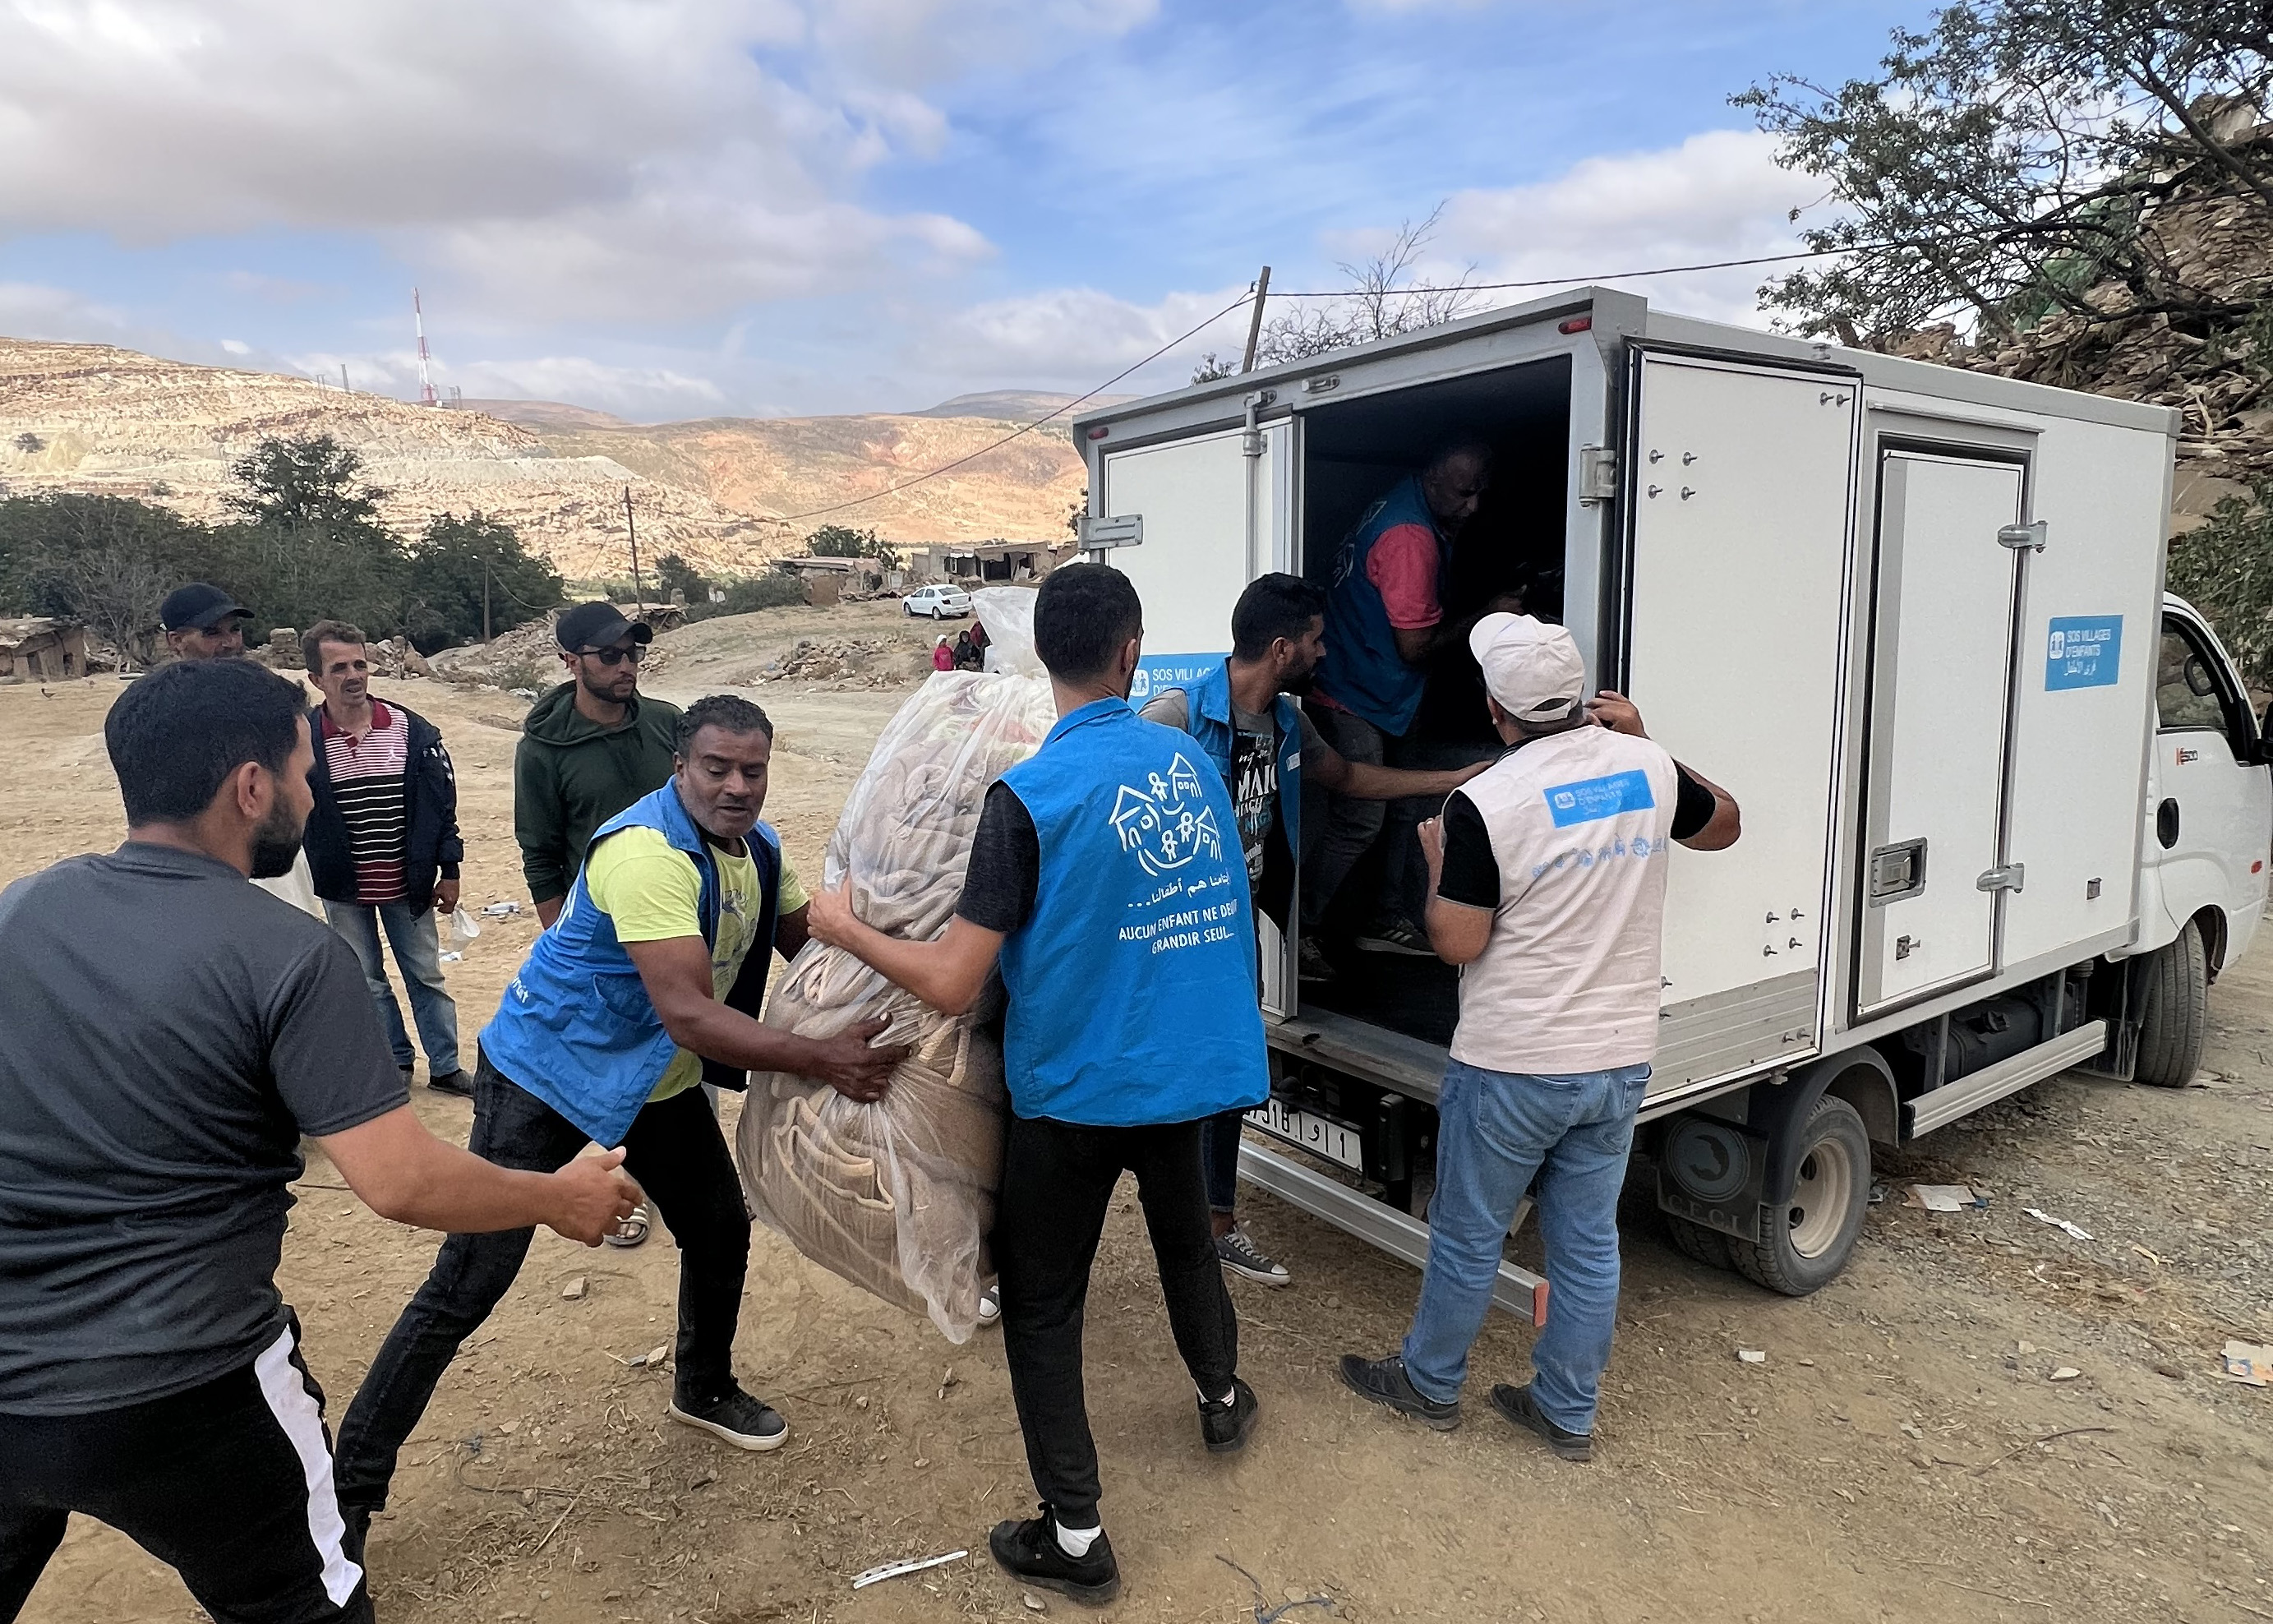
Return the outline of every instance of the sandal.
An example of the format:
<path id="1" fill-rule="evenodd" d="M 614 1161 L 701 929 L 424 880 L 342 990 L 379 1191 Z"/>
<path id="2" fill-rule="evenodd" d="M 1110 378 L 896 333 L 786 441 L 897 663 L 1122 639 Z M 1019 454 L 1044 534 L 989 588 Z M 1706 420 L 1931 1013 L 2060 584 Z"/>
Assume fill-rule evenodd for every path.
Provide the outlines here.
<path id="1" fill-rule="evenodd" d="M 649 1218 L 646 1205 L 642 1202 L 620 1222 L 615 1231 L 602 1237 L 607 1245 L 618 1248 L 629 1248 L 640 1245 L 649 1237 Z"/>

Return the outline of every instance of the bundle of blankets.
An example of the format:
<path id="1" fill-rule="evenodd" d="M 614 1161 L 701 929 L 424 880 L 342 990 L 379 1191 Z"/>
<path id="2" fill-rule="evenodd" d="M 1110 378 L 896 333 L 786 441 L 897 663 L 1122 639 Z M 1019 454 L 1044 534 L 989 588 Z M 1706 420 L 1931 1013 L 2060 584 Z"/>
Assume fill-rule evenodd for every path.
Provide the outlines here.
<path id="1" fill-rule="evenodd" d="M 999 981 L 969 1014 L 949 1017 L 928 1007 L 842 951 L 810 941 L 788 967 L 769 1002 L 766 1024 L 804 1035 L 825 1038 L 874 1015 L 891 1023 L 874 1042 L 911 1046 L 881 1101 L 861 1104 L 811 1079 L 782 1073 L 754 1074 L 738 1130 L 739 1162 L 754 1213 L 816 1262 L 885 1299 L 926 1315 L 954 1342 L 967 1340 L 976 1325 L 979 1294 L 992 1272 L 986 1249 L 999 1181 L 1006 1094 L 997 1027 Z M 826 854 L 824 883 L 850 885 L 858 916 L 885 933 L 905 939 L 933 939 L 946 929 L 958 898 L 985 793 L 996 777 L 1039 748 L 1056 718 L 1046 679 L 1013 673 L 934 673 L 887 726 L 848 801 Z"/>

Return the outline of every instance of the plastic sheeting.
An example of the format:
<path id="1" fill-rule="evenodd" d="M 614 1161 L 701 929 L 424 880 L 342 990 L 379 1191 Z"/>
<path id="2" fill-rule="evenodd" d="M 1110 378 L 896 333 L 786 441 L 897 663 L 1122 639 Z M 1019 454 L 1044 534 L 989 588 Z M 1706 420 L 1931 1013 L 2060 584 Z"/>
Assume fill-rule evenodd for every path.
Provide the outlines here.
<path id="1" fill-rule="evenodd" d="M 861 1104 L 813 1079 L 784 1073 L 754 1074 L 737 1132 L 739 1163 L 754 1213 L 815 1261 L 884 1299 L 927 1315 L 952 1342 L 966 1341 L 976 1324 L 979 1295 L 992 1268 L 985 1249 L 999 1182 L 1005 1101 L 1001 1057 L 991 1025 L 1001 1001 L 998 983 L 970 1014 L 953 1018 L 931 1009 L 845 952 L 810 942 L 779 979 L 765 1022 L 803 1036 L 827 1037 L 877 1015 L 891 1023 L 874 1042 L 912 1046 L 881 1101 Z M 1037 748 L 1056 718 L 1048 685 L 1031 657 L 1031 590 L 989 588 L 973 595 L 1001 671 L 933 673 L 886 726 L 849 799 L 825 856 L 824 883 L 851 885 L 857 915 L 889 936 L 930 940 L 946 930 L 960 892 L 985 792 L 998 776 Z"/>

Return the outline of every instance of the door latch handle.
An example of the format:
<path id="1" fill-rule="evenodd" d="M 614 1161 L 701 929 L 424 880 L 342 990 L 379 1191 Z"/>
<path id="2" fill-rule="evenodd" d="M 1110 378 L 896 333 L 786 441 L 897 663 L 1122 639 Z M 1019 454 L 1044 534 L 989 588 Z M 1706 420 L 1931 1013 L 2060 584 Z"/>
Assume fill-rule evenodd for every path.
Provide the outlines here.
<path id="1" fill-rule="evenodd" d="M 2017 893 L 2024 889 L 2025 866 L 2018 862 L 1989 868 L 1977 877 L 1977 890 L 1985 892 L 2008 891 Z"/>
<path id="2" fill-rule="evenodd" d="M 1898 960 L 1905 959 L 1922 945 L 1922 941 L 1909 935 L 1905 935 L 1897 938 L 1894 946 L 1894 958 Z"/>

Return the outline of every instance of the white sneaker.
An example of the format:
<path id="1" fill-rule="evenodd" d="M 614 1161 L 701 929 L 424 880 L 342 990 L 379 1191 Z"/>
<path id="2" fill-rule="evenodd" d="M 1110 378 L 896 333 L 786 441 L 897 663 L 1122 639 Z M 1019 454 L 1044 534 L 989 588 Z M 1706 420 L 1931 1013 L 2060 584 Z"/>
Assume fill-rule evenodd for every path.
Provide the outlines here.
<path id="1" fill-rule="evenodd" d="M 994 1326 L 999 1322 L 1001 1316 L 1001 1289 L 998 1282 L 986 1288 L 982 1291 L 978 1306 L 978 1324 L 982 1327 Z"/>

